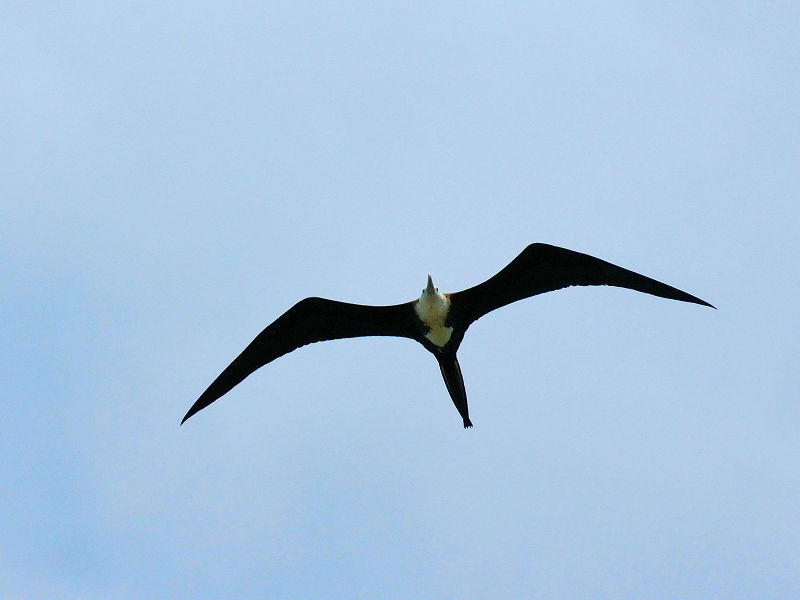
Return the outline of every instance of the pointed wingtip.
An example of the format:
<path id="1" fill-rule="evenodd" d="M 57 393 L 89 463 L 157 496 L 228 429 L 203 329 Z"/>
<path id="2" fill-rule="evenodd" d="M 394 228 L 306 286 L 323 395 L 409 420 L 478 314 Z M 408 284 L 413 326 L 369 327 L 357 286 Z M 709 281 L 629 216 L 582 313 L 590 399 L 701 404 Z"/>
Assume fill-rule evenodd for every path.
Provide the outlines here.
<path id="1" fill-rule="evenodd" d="M 686 302 L 694 303 L 700 305 L 709 307 L 717 310 L 717 307 L 704 300 L 700 299 L 700 298 L 677 289 L 678 288 L 672 288 L 677 294 L 669 296 L 664 295 L 666 297 Z"/>
<path id="2" fill-rule="evenodd" d="M 197 404 L 193 405 L 183 418 L 180 423 L 180 427 L 181 426 L 192 416 L 201 409 L 197 408 Z"/>
<path id="3" fill-rule="evenodd" d="M 217 398 L 210 394 L 209 395 L 209 390 L 206 390 L 194 403 L 183 418 L 180 424 L 182 425 L 191 417 L 202 410 L 210 404 Z M 214 384 L 211 385 L 209 389 L 213 388 Z M 210 396 L 211 400 L 208 399 Z"/>
<path id="4" fill-rule="evenodd" d="M 717 307 L 701 299 L 695 297 L 695 299 L 696 303 L 705 306 L 709 307 L 713 309 L 718 310 Z"/>

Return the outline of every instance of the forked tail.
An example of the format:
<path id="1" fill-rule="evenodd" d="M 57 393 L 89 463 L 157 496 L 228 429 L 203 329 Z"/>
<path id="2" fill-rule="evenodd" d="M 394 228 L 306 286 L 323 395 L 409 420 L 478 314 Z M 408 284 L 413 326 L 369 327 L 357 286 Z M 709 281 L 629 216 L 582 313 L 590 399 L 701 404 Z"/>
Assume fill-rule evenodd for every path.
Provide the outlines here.
<path id="1" fill-rule="evenodd" d="M 442 375 L 452 400 L 455 406 L 462 417 L 464 428 L 469 428 L 473 426 L 469 418 L 466 392 L 460 367 L 456 356 L 453 353 L 452 357 L 445 357 L 439 358 L 439 364 Z"/>

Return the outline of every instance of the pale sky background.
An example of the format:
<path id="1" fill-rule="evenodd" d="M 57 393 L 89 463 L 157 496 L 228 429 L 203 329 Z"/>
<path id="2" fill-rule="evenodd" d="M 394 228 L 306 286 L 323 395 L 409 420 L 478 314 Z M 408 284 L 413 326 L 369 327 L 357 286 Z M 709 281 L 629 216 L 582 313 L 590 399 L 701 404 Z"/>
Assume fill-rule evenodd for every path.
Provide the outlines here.
<path id="1" fill-rule="evenodd" d="M 0 13 L 0 456 L 0 596 L 5 599 L 275 598 L 800 598 L 800 346 L 800 5 L 796 2 L 429 3 L 109 2 L 10 2 Z M 575 288 L 533 298 L 493 313 L 471 327 L 460 352 L 475 429 L 464 432 L 432 356 L 409 340 L 379 337 L 308 346 L 269 365 L 180 428 L 179 421 L 193 401 L 258 332 L 293 303 L 308 295 L 382 305 L 416 298 L 429 271 L 442 291 L 456 291 L 488 278 L 535 240 L 592 254 L 681 288 L 718 306 L 718 311 L 611 288 Z"/>

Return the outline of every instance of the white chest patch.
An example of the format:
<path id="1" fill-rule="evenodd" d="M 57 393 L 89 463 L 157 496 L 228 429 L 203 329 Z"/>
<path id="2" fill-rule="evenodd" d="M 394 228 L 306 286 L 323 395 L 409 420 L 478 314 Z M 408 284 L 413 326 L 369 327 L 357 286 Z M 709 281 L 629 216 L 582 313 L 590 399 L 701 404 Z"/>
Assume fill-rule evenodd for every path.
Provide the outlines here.
<path id="1" fill-rule="evenodd" d="M 431 341 L 435 346 L 444 347 L 447 343 L 452 335 L 453 329 L 452 327 L 447 327 L 443 326 L 433 326 L 424 336 Z"/>
<path id="2" fill-rule="evenodd" d="M 448 298 L 443 294 L 437 292 L 436 294 L 423 294 L 415 305 L 415 311 L 417 315 L 429 330 L 424 336 L 435 345 L 441 347 L 445 346 L 449 340 L 453 331 L 453 327 L 446 327 L 444 323 L 449 310 L 450 302 Z"/>

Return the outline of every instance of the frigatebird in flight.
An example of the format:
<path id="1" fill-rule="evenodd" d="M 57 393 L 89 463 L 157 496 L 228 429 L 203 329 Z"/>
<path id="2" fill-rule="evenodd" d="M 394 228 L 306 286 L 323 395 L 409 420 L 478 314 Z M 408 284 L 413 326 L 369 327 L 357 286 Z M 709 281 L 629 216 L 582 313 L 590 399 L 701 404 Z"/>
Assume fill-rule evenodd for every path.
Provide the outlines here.
<path id="1" fill-rule="evenodd" d="M 225 394 L 257 369 L 302 346 L 319 341 L 366 336 L 393 336 L 409 338 L 422 344 L 437 360 L 448 391 L 467 428 L 471 427 L 465 388 L 456 353 L 470 324 L 491 311 L 521 299 L 571 286 L 608 285 L 625 288 L 661 297 L 713 307 L 707 302 L 671 286 L 589 255 L 542 243 L 530 245 L 502 270 L 483 283 L 456 293 L 440 293 L 428 275 L 427 285 L 419 298 L 402 304 L 386 306 L 367 306 L 314 297 L 301 300 L 263 330 L 211 384 L 186 413 L 181 423 Z"/>

